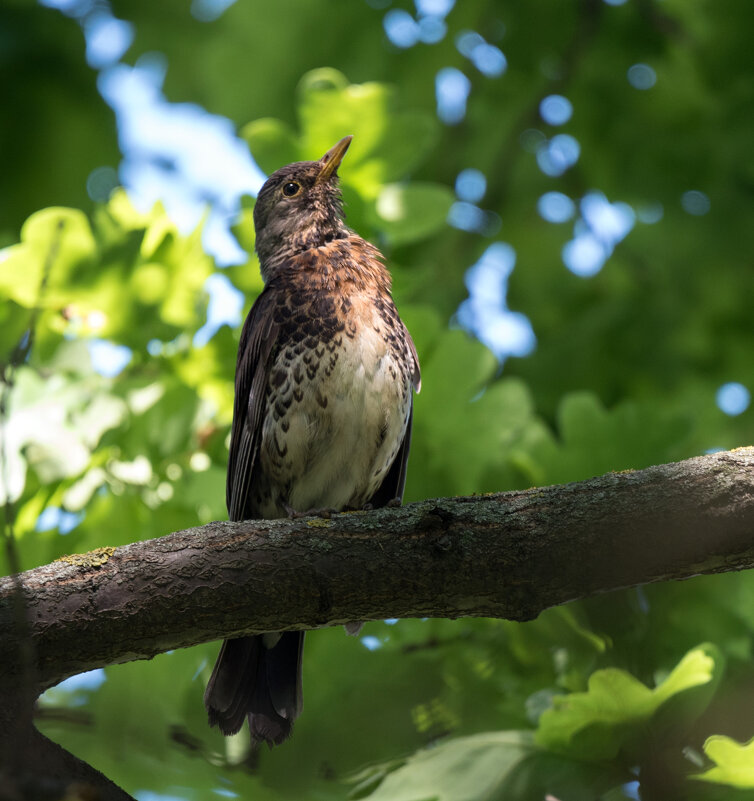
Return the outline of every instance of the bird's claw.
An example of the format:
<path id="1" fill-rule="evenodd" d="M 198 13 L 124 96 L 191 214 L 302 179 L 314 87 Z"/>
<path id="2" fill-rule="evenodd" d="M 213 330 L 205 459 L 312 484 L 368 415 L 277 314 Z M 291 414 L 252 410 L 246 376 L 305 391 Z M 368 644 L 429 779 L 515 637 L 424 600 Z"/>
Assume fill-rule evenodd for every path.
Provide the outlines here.
<path id="1" fill-rule="evenodd" d="M 339 510 L 331 507 L 315 508 L 310 509 L 304 512 L 299 512 L 292 507 L 286 504 L 285 509 L 289 519 L 299 519 L 307 517 L 317 517 L 329 519 L 335 514 L 339 514 Z"/>

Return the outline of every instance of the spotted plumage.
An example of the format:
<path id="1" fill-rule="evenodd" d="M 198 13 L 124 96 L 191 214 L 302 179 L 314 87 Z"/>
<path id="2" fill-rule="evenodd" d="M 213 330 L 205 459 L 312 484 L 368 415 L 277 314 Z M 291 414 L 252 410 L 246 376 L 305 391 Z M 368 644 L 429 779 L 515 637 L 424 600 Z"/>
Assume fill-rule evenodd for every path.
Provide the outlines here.
<path id="1" fill-rule="evenodd" d="M 321 509 L 341 509 L 381 506 L 402 497 L 410 442 L 413 396 L 421 384 L 415 347 L 390 298 L 391 279 L 378 250 L 345 226 L 336 170 L 351 140 L 347 136 L 317 162 L 297 162 L 274 173 L 261 189 L 255 208 L 256 246 L 266 287 L 248 314 L 241 336 L 236 373 L 236 392 L 227 481 L 227 502 L 230 519 L 274 518 Z M 301 677 L 302 632 L 287 632 L 225 641 L 204 697 L 211 723 L 227 734 L 236 732 L 248 717 L 253 740 L 276 744 L 287 738 L 302 706 Z"/>

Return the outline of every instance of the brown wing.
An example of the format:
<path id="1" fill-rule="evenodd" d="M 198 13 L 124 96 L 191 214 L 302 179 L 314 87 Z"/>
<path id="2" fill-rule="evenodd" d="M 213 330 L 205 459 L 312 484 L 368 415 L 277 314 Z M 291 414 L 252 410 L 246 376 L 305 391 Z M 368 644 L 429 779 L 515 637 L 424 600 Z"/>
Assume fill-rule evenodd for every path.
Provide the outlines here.
<path id="1" fill-rule="evenodd" d="M 368 502 L 375 508 L 385 506 L 396 498 L 402 500 L 405 486 L 408 459 L 411 440 L 413 412 L 413 396 L 410 402 L 408 419 L 405 434 L 395 459 L 385 478 L 380 486 Z M 417 353 L 412 338 L 404 325 L 404 332 L 411 359 L 410 369 L 414 390 L 418 393 L 421 387 L 420 367 Z"/>
<path id="2" fill-rule="evenodd" d="M 418 357 L 414 342 L 410 334 L 404 324 L 403 328 L 411 357 L 412 369 L 412 383 L 415 391 L 418 395 L 421 389 L 421 379 L 420 366 Z"/>
<path id="3" fill-rule="evenodd" d="M 235 378 L 235 398 L 226 487 L 226 502 L 230 521 L 247 519 L 248 499 L 258 458 L 263 420 L 269 361 L 278 330 L 273 318 L 274 306 L 274 293 L 266 288 L 253 305 L 246 319 L 240 339 Z"/>
<path id="4" fill-rule="evenodd" d="M 410 447 L 413 410 L 413 399 L 412 397 L 406 431 L 403 440 L 393 463 L 381 485 L 368 501 L 371 506 L 378 508 L 385 506 L 396 498 L 402 500 L 405 484 L 408 458 Z"/>

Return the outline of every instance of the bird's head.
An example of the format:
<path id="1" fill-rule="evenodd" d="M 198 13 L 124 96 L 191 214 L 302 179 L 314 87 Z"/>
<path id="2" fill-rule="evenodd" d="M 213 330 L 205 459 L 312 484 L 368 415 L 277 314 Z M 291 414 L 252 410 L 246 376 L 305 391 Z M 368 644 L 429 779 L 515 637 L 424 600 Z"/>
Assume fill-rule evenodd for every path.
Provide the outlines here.
<path id="1" fill-rule="evenodd" d="M 265 280 L 267 263 L 276 256 L 320 245 L 347 233 L 343 217 L 342 202 L 338 183 L 337 170 L 350 144 L 352 136 L 347 136 L 327 151 L 320 160 L 294 163 L 281 168 L 271 175 L 260 190 L 254 209 L 254 221 L 256 233 L 256 247 Z"/>

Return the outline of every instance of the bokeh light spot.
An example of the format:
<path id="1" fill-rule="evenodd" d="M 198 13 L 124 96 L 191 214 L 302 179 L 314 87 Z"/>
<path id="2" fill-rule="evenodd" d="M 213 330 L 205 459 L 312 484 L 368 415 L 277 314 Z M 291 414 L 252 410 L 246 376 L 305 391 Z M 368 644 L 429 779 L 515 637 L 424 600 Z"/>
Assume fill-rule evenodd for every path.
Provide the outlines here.
<path id="1" fill-rule="evenodd" d="M 469 168 L 461 171 L 458 175 L 455 182 L 455 190 L 456 194 L 461 201 L 466 201 L 470 203 L 478 203 L 485 195 L 487 182 L 484 174 L 478 170 L 473 168 Z"/>
<path id="2" fill-rule="evenodd" d="M 92 170 L 87 179 L 86 186 L 89 197 L 96 202 L 106 202 L 109 198 L 113 190 L 119 185 L 119 181 L 117 173 L 114 168 L 106 166 L 102 166 Z"/>
<path id="3" fill-rule="evenodd" d="M 545 122 L 550 125 L 561 125 L 569 121 L 573 112 L 573 108 L 571 102 L 565 97 L 561 95 L 551 95 L 544 98 L 541 102 L 539 108 L 540 115 Z"/>
<path id="4" fill-rule="evenodd" d="M 102 11 L 87 16 L 84 23 L 86 38 L 86 57 L 90 66 L 99 69 L 117 62 L 129 48 L 134 38 L 134 25 L 116 18 L 106 11 Z"/>
<path id="5" fill-rule="evenodd" d="M 737 382 L 730 382 L 721 386 L 716 393 L 716 402 L 719 408 L 726 414 L 732 416 L 737 416 L 744 412 L 750 405 L 751 397 L 749 390 L 743 385 Z"/>
<path id="6" fill-rule="evenodd" d="M 601 192 L 589 192 L 581 201 L 580 208 L 582 216 L 592 233 L 611 248 L 625 237 L 633 227 L 635 220 L 634 210 L 626 203 L 615 203 L 611 204 Z"/>
<path id="7" fill-rule="evenodd" d="M 93 369 L 98 373 L 106 377 L 116 377 L 131 362 L 132 352 L 130 348 L 101 339 L 90 339 L 87 343 Z"/>
<path id="8" fill-rule="evenodd" d="M 504 242 L 496 242 L 489 246 L 485 251 L 479 261 L 467 270 L 465 282 L 470 293 L 479 294 L 488 301 L 497 304 L 505 303 L 506 289 L 505 283 L 515 267 L 516 257 L 515 249 L 509 244 Z"/>
<path id="9" fill-rule="evenodd" d="M 538 211 L 541 217 L 547 221 L 553 223 L 560 223 L 565 222 L 572 218 L 575 212 L 575 204 L 569 197 L 560 192 L 553 191 L 544 194 L 539 198 L 537 206 Z"/>
<path id="10" fill-rule="evenodd" d="M 622 790 L 626 797 L 634 801 L 639 801 L 640 797 L 639 793 L 640 787 L 640 781 L 632 781 L 626 783 L 622 786 Z M 619 5 L 626 0 L 606 0 L 604 1 L 612 5 Z"/>
<path id="11" fill-rule="evenodd" d="M 552 177 L 556 177 L 561 175 L 578 161 L 580 153 L 580 145 L 574 137 L 568 134 L 559 134 L 539 147 L 536 156 L 538 165 L 544 174 Z"/>
<path id="12" fill-rule="evenodd" d="M 465 281 L 469 291 L 469 296 L 458 309 L 457 319 L 461 326 L 472 333 L 493 352 L 501 363 L 510 355 L 522 357 L 531 353 L 535 346 L 536 339 L 529 320 L 525 315 L 508 310 L 506 300 L 508 279 L 514 267 L 516 258 L 515 250 L 507 243 L 497 242 L 487 248 L 477 263 L 467 270 Z"/>
<path id="13" fill-rule="evenodd" d="M 217 19 L 231 6 L 237 1 L 235 0 L 193 0 L 191 7 L 191 14 L 198 20 L 202 22 L 211 22 Z"/>
<path id="14" fill-rule="evenodd" d="M 472 53 L 471 58 L 472 62 L 480 72 L 488 77 L 496 77 L 504 73 L 507 68 L 507 59 L 499 48 L 494 45 L 484 42 L 475 47 Z"/>
<path id="15" fill-rule="evenodd" d="M 418 23 L 419 33 L 420 40 L 426 44 L 434 44 L 440 42 L 445 36 L 447 32 L 447 25 L 441 17 L 435 16 L 427 16 L 421 18 Z"/>
<path id="16" fill-rule="evenodd" d="M 587 231 L 579 234 L 565 245 L 562 252 L 563 261 L 569 270 L 580 277 L 591 277 L 600 271 L 609 254 L 604 244 L 593 234 Z"/>
<path id="17" fill-rule="evenodd" d="M 454 227 L 469 232 L 482 232 L 486 227 L 487 219 L 487 215 L 485 211 L 472 203 L 461 201 L 453 204 L 450 209 L 448 215 L 448 223 Z"/>
<path id="18" fill-rule="evenodd" d="M 453 67 L 442 68 L 437 74 L 435 83 L 437 106 L 437 113 L 440 119 L 447 124 L 456 124 L 464 118 L 466 111 L 466 104 L 471 87 L 471 83 L 464 73 Z"/>
<path id="19" fill-rule="evenodd" d="M 581 216 L 574 226 L 574 238 L 563 247 L 562 258 L 567 268 L 580 277 L 589 277 L 598 273 L 612 253 L 616 244 L 624 238 L 634 226 L 635 214 L 632 207 L 625 203 L 610 203 L 601 192 L 593 191 L 584 196 L 579 204 Z"/>
<path id="20" fill-rule="evenodd" d="M 56 9 L 69 16 L 76 17 L 82 17 L 92 11 L 96 0 L 39 0 L 40 5 L 47 7 Z"/>
<path id="21" fill-rule="evenodd" d="M 480 72 L 488 77 L 497 77 L 505 72 L 507 68 L 507 59 L 499 48 L 489 43 L 478 33 L 474 31 L 465 30 L 460 32 L 455 39 L 456 47 L 460 53 L 469 59 Z"/>
<path id="22" fill-rule="evenodd" d="M 221 273 L 213 273 L 205 282 L 205 289 L 209 296 L 206 322 L 196 333 L 193 341 L 194 347 L 200 347 L 206 344 L 223 324 L 234 327 L 240 323 L 244 299 L 243 293 L 236 289 L 229 279 Z"/>
<path id="23" fill-rule="evenodd" d="M 627 77 L 630 84 L 635 88 L 639 90 L 647 90 L 653 87 L 656 83 L 657 77 L 653 68 L 645 64 L 638 63 L 631 66 L 627 72 Z"/>
<path id="24" fill-rule="evenodd" d="M 56 529 L 63 535 L 70 533 L 84 518 L 84 514 L 80 512 L 70 512 L 56 506 L 48 506 L 42 512 L 37 519 L 35 529 L 40 532 Z"/>
<path id="25" fill-rule="evenodd" d="M 640 205 L 636 210 L 636 215 L 638 220 L 645 224 L 654 224 L 660 221 L 664 215 L 664 209 L 662 203 L 656 202 Z"/>
<path id="26" fill-rule="evenodd" d="M 455 43 L 457 48 L 460 53 L 470 59 L 476 47 L 485 43 L 484 38 L 477 32 L 465 30 L 459 33 L 456 37 Z"/>
<path id="27" fill-rule="evenodd" d="M 681 204 L 683 209 L 688 213 L 695 216 L 702 216 L 706 214 L 710 211 L 711 205 L 709 197 L 703 192 L 696 190 L 691 190 L 684 193 L 681 198 Z"/>
<path id="28" fill-rule="evenodd" d="M 396 46 L 403 49 L 410 48 L 418 42 L 420 37 L 419 25 L 409 13 L 402 9 L 392 9 L 386 13 L 383 22 L 383 26 L 388 39 Z"/>
<path id="29" fill-rule="evenodd" d="M 421 15 L 444 17 L 450 12 L 455 4 L 455 0 L 415 0 L 415 5 L 417 12 Z"/>

